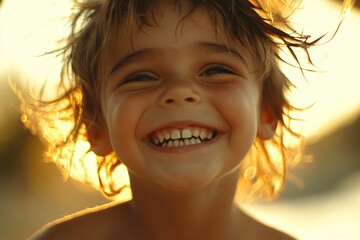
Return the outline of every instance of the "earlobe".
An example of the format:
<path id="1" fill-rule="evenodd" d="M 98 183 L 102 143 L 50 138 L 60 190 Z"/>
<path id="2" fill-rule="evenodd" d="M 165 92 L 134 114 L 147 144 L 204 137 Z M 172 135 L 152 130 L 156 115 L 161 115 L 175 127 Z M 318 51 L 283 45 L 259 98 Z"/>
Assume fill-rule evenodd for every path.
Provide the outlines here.
<path id="1" fill-rule="evenodd" d="M 91 124 L 86 124 L 87 134 L 88 136 L 88 140 L 91 146 L 91 151 L 93 151 L 96 155 L 101 156 L 105 156 L 109 154 L 113 151 L 107 129 L 103 125 L 103 124 L 100 126 L 93 123 L 89 123 Z"/>
<path id="2" fill-rule="evenodd" d="M 274 135 L 275 134 L 278 122 L 279 119 L 278 119 L 270 108 L 271 107 L 264 107 L 262 110 L 258 128 L 258 132 L 257 135 L 260 139 L 265 140 L 271 139 Z"/>

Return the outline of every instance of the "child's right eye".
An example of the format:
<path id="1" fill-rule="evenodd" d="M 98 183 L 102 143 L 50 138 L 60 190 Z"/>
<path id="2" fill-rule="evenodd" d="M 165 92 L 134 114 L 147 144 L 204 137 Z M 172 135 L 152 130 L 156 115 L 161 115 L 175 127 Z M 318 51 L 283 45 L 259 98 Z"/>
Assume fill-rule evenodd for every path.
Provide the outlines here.
<path id="1" fill-rule="evenodd" d="M 158 80 L 158 78 L 152 74 L 148 73 L 144 72 L 146 73 L 136 73 L 129 76 L 123 80 L 121 84 L 124 84 L 132 82 L 142 82 Z"/>

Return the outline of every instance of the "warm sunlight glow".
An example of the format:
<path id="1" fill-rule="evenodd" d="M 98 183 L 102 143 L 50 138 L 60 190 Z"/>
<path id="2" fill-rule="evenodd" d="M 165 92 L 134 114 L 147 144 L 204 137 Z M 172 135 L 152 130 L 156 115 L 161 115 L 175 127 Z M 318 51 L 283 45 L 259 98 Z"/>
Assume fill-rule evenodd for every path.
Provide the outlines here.
<path id="1" fill-rule="evenodd" d="M 310 35 L 315 39 L 325 33 L 330 33 L 321 41 L 326 44 L 309 49 L 314 63 L 318 67 L 318 72 L 305 72 L 307 82 L 303 81 L 303 77 L 298 69 L 286 66 L 282 68 L 287 74 L 296 84 L 299 90 L 292 93 L 291 100 L 295 102 L 297 106 L 304 108 L 314 105 L 310 108 L 297 116 L 306 122 L 300 122 L 298 128 L 301 129 L 304 135 L 315 139 L 328 133 L 338 127 L 350 121 L 360 113 L 360 83 L 357 71 L 359 67 L 358 55 L 360 57 L 360 48 L 359 44 L 360 40 L 360 11 L 355 9 L 350 13 L 343 23 L 337 35 L 328 43 L 325 42 L 331 39 L 333 33 L 336 30 L 339 19 L 340 5 L 331 1 L 321 0 L 306 0 L 305 3 L 305 9 L 300 11 L 295 15 L 294 22 L 299 22 L 305 33 Z"/>
<path id="2" fill-rule="evenodd" d="M 60 59 L 56 59 L 52 56 L 39 57 L 43 54 L 54 49 L 58 44 L 58 40 L 66 33 L 67 29 L 65 26 L 66 21 L 64 17 L 68 15 L 71 10 L 71 0 L 65 0 L 54 1 L 42 0 L 26 1 L 20 0 L 3 1 L 0 13 L 0 73 L 11 69 L 11 75 L 22 78 L 26 81 L 31 81 L 34 85 L 34 80 L 40 82 L 46 80 L 49 82 L 57 80 L 60 70 Z"/>
<path id="3" fill-rule="evenodd" d="M 304 72 L 307 82 L 298 68 L 282 65 L 282 68 L 289 78 L 297 84 L 297 89 L 292 89 L 290 99 L 300 108 L 310 108 L 301 113 L 296 113 L 296 117 L 306 121 L 293 122 L 298 130 L 311 140 L 315 140 L 320 137 L 351 121 L 360 114 L 360 66 L 359 62 L 360 50 L 360 10 L 355 8 L 348 15 L 334 39 L 328 43 L 338 26 L 341 7 L 336 1 L 328 0 L 304 0 L 304 9 L 299 10 L 293 19 L 304 31 L 315 39 L 329 32 L 321 42 L 325 44 L 310 50 L 313 61 L 317 68 L 317 72 Z M 25 84 L 39 88 L 46 80 L 48 88 L 45 96 L 51 98 L 54 93 L 50 88 L 57 86 L 61 65 L 61 59 L 53 56 L 39 56 L 58 47 L 58 41 L 68 30 L 65 26 L 64 16 L 68 15 L 71 10 L 70 0 L 4 0 L 0 9 L 0 73 L 21 78 Z M 69 175 L 75 179 L 92 184 L 95 188 L 100 189 L 97 167 L 98 160 L 93 152 L 89 151 L 90 145 L 87 141 L 79 140 L 76 145 L 73 161 L 69 161 L 69 156 L 62 156 L 58 165 L 71 170 Z M 300 217 L 292 225 L 307 239 L 314 239 L 312 234 L 322 227 L 319 222 L 318 226 L 308 219 L 312 213 L 302 212 L 303 207 L 310 209 L 312 202 L 308 202 L 306 206 L 300 206 L 296 209 L 288 209 Z M 64 138 L 73 126 L 71 122 L 57 121 L 54 127 L 63 131 L 46 132 L 49 139 L 55 134 L 64 133 Z M 114 172 L 115 177 L 121 185 L 130 185 L 126 167 L 121 164 Z M 258 169 L 250 165 L 244 172 L 244 181 L 251 182 L 255 179 Z M 336 198 L 328 205 L 321 204 L 317 206 L 324 215 L 323 223 L 327 221 L 326 214 L 328 208 L 334 209 L 338 207 Z M 124 201 L 131 198 L 131 190 L 127 187 L 117 200 Z M 346 228 L 353 224 L 347 215 L 342 217 L 349 220 L 341 226 L 335 225 L 332 230 Z M 287 212 L 283 211 L 283 218 L 278 220 L 280 225 L 286 223 L 292 224 L 286 217 Z M 20 120 L 26 125 L 26 121 L 31 121 L 31 116 L 23 115 Z M 273 221 L 276 217 L 276 207 L 273 215 L 269 217 Z M 306 228 L 298 227 L 298 222 L 306 224 Z M 349 194 L 349 207 L 353 202 Z M 0 111 L 0 119 L 6 117 Z M 339 211 L 340 218 L 344 213 Z M 259 215 L 267 210 L 259 211 Z"/>
<path id="4" fill-rule="evenodd" d="M 360 112 L 360 99 L 359 95 L 360 83 L 357 76 L 358 62 L 357 56 L 360 56 L 360 31 L 358 27 L 360 23 L 360 11 L 354 10 L 344 22 L 337 36 L 328 44 L 315 48 L 311 51 L 314 62 L 321 71 L 317 73 L 304 72 L 309 83 L 303 82 L 303 77 L 298 69 L 286 66 L 282 68 L 297 85 L 300 91 L 294 91 L 291 98 L 300 107 L 314 106 L 300 114 L 299 118 L 305 119 L 305 123 L 300 123 L 299 127 L 306 136 L 317 137 L 322 135 L 347 121 Z M 47 51 L 51 51 L 56 45 L 56 40 L 60 39 L 66 32 L 64 17 L 71 11 L 69 0 L 57 1 L 38 0 L 34 1 L 13 0 L 4 2 L 0 16 L 0 34 L 1 50 L 0 55 L 1 71 L 7 68 L 17 68 L 16 74 L 22 73 L 25 80 L 36 80 L 41 83 L 46 79 L 48 85 L 56 84 L 60 69 L 59 59 L 55 59 L 53 56 L 37 57 Z M 323 0 L 312 1 L 306 0 L 304 10 L 299 10 L 293 21 L 304 27 L 304 31 L 316 38 L 327 32 L 331 32 L 324 41 L 330 39 L 332 33 L 336 28 L 340 11 L 340 6 L 334 3 Z M 317 17 L 321 11 L 321 18 Z M 23 18 L 17 18 L 20 14 Z M 18 8 L 19 4 L 23 7 Z M 47 93 L 51 96 L 51 92 Z"/>
<path id="5" fill-rule="evenodd" d="M 75 148 L 75 152 L 71 164 L 70 169 L 70 176 L 75 179 L 79 181 L 88 183 L 95 187 L 95 188 L 100 189 L 99 178 L 98 180 L 97 160 L 96 156 L 93 152 L 89 151 L 90 145 L 87 141 L 83 141 L 79 140 L 76 144 Z M 127 170 L 125 166 L 121 164 L 114 170 L 113 175 L 113 179 L 117 179 L 116 180 L 114 188 L 119 188 L 123 186 L 129 186 L 130 184 Z M 129 187 L 126 187 L 121 193 L 120 195 L 114 197 L 114 200 L 125 201 L 131 199 L 132 195 Z M 67 159 L 63 160 L 68 162 Z"/>
<path id="6" fill-rule="evenodd" d="M 304 72 L 308 82 L 303 81 L 303 77 L 298 69 L 284 65 L 283 68 L 291 80 L 295 82 L 299 91 L 294 89 L 290 100 L 295 102 L 297 106 L 304 108 L 313 105 L 311 108 L 296 116 L 306 121 L 296 123 L 304 135 L 315 138 L 327 133 L 347 121 L 360 112 L 360 98 L 358 93 L 360 89 L 360 82 L 357 78 L 357 56 L 360 56 L 360 32 L 358 28 L 360 21 L 360 14 L 355 9 L 343 23 L 338 35 L 329 43 L 311 50 L 312 58 L 320 71 L 316 73 Z M 67 31 L 64 18 L 71 10 L 69 0 L 53 1 L 43 0 L 29 1 L 13 0 L 4 2 L 0 16 L 0 40 L 2 48 L 0 54 L 1 70 L 8 68 L 15 68 L 20 71 L 10 74 L 22 74 L 23 79 L 38 87 L 46 80 L 48 89 L 56 86 L 60 70 L 60 59 L 53 56 L 38 56 L 56 47 L 57 42 Z M 304 32 L 316 38 L 327 32 L 331 33 L 324 38 L 324 42 L 330 39 L 337 26 L 339 19 L 340 5 L 322 0 L 306 0 L 304 10 L 300 10 L 295 16 L 294 21 L 304 28 Z M 77 162 L 73 160 L 71 176 L 77 179 L 82 179 L 95 185 L 99 184 L 96 175 L 96 159 L 93 153 L 88 153 L 85 162 L 89 172 L 85 175 L 84 166 L 80 166 Z M 88 142 L 78 142 L 76 148 L 75 159 L 79 159 L 81 155 L 89 149 Z M 62 122 L 58 122 L 59 127 L 67 133 L 72 126 Z M 53 93 L 47 89 L 47 95 L 50 99 Z M 26 116 L 22 116 L 22 122 L 28 120 Z M 123 172 L 118 176 L 128 176 Z M 118 172 L 127 170 L 121 168 Z M 317 17 L 321 11 L 321 18 Z M 18 8 L 20 3 L 23 8 Z M 20 14 L 23 18 L 17 18 Z M 64 161 L 65 166 L 68 161 Z"/>
<path id="7" fill-rule="evenodd" d="M 315 63 L 321 71 L 320 73 L 306 73 L 309 84 L 303 83 L 301 74 L 298 69 L 283 67 L 291 79 L 301 83 L 300 90 L 293 98 L 302 107 L 317 103 L 311 108 L 299 116 L 307 121 L 300 125 L 303 132 L 306 136 L 316 137 L 320 136 L 349 120 L 360 112 L 360 98 L 358 93 L 360 89 L 360 82 L 357 77 L 358 61 L 357 56 L 360 56 L 360 31 L 358 27 L 360 23 L 360 16 L 359 11 L 355 9 L 343 23 L 338 35 L 328 44 L 315 48 L 311 51 Z M 41 57 L 35 57 L 53 49 L 56 45 L 56 41 L 66 32 L 64 17 L 71 11 L 69 0 L 54 1 L 42 0 L 27 1 L 13 0 L 4 2 L 0 14 L 0 61 L 1 65 L 0 72 L 7 68 L 17 68 L 16 72 L 11 74 L 21 75 L 26 80 L 42 82 L 45 78 L 49 85 L 56 84 L 60 69 L 60 59 L 55 59 L 51 56 Z M 328 0 L 306 0 L 304 10 L 299 10 L 294 21 L 304 27 L 304 31 L 316 38 L 327 32 L 331 33 L 336 29 L 340 12 L 340 5 Z M 324 39 L 330 39 L 331 34 Z M 18 8 L 19 4 L 23 7 Z M 321 12 L 321 18 L 318 17 Z"/>

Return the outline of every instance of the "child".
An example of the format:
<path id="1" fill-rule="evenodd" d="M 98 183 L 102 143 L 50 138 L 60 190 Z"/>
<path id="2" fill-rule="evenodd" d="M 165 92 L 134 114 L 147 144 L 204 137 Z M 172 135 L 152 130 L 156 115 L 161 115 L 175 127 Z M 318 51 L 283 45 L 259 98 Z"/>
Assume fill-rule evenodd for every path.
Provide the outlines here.
<path id="1" fill-rule="evenodd" d="M 135 239 L 178 240 L 290 239 L 294 238 L 259 222 L 246 214 L 233 202 L 238 185 L 240 196 L 271 198 L 279 192 L 283 184 L 287 166 L 293 162 L 298 148 L 285 145 L 284 136 L 301 139 L 286 122 L 291 119 L 289 114 L 294 108 L 285 97 L 285 93 L 292 85 L 278 67 L 280 46 L 286 46 L 296 59 L 293 48 L 299 48 L 305 51 L 317 41 L 309 42 L 308 37 L 298 33 L 290 26 L 288 18 L 295 3 L 283 1 L 247 1 L 225 0 L 219 1 L 127 0 L 94 0 L 77 3 L 79 11 L 75 13 L 72 24 L 72 31 L 63 50 L 65 60 L 61 82 L 60 97 L 53 101 L 23 102 L 24 123 L 48 145 L 48 155 L 56 162 L 70 170 L 74 160 L 76 143 L 87 140 L 97 157 L 97 169 L 101 190 L 110 197 L 120 193 L 122 189 L 113 174 L 117 167 L 123 164 L 127 167 L 131 186 L 132 200 L 122 203 L 118 203 L 77 214 L 55 222 L 35 234 L 34 239 Z M 56 127 L 60 121 L 71 126 L 67 132 Z"/>

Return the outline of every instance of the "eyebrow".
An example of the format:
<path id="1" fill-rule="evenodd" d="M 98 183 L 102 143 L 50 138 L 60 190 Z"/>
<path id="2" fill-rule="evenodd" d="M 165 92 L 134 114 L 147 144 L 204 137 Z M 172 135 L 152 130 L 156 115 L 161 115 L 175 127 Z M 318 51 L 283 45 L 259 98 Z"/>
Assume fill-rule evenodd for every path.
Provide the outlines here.
<path id="1" fill-rule="evenodd" d="M 242 55 L 240 54 L 235 50 L 224 44 L 222 44 L 210 42 L 202 41 L 204 42 L 199 42 L 194 44 L 193 48 L 195 49 L 202 48 L 207 48 L 215 52 L 223 53 L 227 53 L 234 56 L 239 59 L 245 64 L 247 65 L 247 63 Z M 153 48 L 144 48 L 128 54 L 118 60 L 111 69 L 109 76 L 110 75 L 111 75 L 119 69 L 128 62 L 129 62 L 143 55 L 147 55 L 153 53 L 155 53 L 161 51 L 161 49 Z"/>
<path id="2" fill-rule="evenodd" d="M 247 61 L 245 61 L 245 59 L 239 52 L 234 49 L 233 49 L 227 45 L 218 43 L 209 42 L 203 41 L 205 42 L 200 42 L 195 44 L 195 47 L 204 47 L 216 52 L 223 53 L 227 53 L 234 56 L 239 59 L 245 64 L 247 65 Z"/>
<path id="3" fill-rule="evenodd" d="M 145 48 L 134 52 L 127 54 L 123 57 L 118 60 L 111 69 L 109 76 L 110 75 L 111 75 L 119 69 L 128 62 L 129 62 L 143 55 L 151 53 L 154 53 L 158 51 L 158 49 L 152 48 Z"/>

